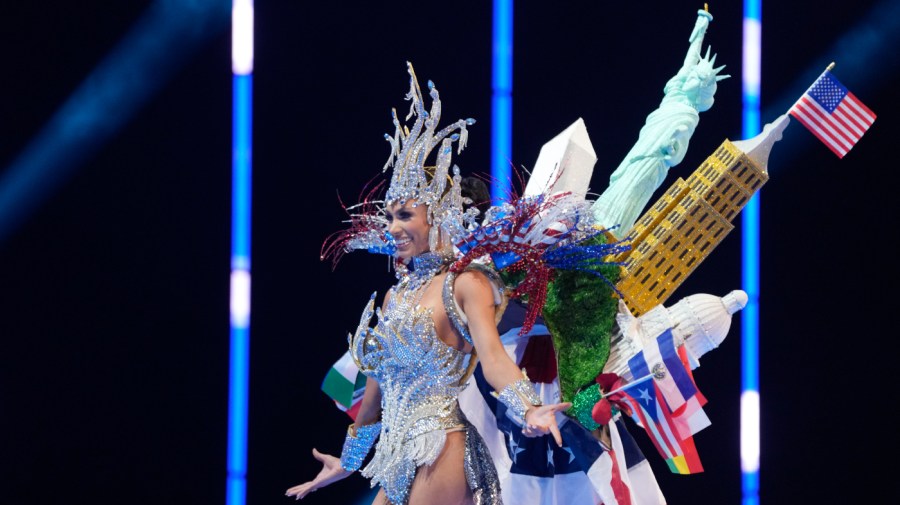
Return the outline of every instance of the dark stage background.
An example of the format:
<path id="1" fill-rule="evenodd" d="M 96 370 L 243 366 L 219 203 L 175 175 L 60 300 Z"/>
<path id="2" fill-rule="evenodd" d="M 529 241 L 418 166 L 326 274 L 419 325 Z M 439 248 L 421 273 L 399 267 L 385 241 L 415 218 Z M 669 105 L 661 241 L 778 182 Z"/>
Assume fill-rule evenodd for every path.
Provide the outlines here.
<path id="1" fill-rule="evenodd" d="M 228 361 L 228 286 L 230 259 L 231 95 L 230 42 L 227 20 L 190 55 L 179 44 L 166 50 L 185 60 L 126 124 L 66 176 L 52 176 L 45 182 L 58 186 L 0 244 L 0 504 L 224 503 Z M 489 171 L 491 71 L 491 2 L 405 4 L 285 1 L 256 3 L 252 329 L 248 495 L 250 505 L 287 503 L 282 492 L 319 471 L 310 449 L 338 453 L 348 419 L 318 388 L 325 373 L 344 348 L 368 295 L 392 282 L 384 257 L 351 254 L 334 270 L 319 258 L 320 244 L 343 219 L 336 192 L 350 202 L 386 160 L 391 107 L 407 110 L 405 60 L 412 61 L 422 82 L 432 78 L 442 93 L 445 120 L 474 116 L 468 149 L 456 160 L 465 173 Z M 891 384 L 897 348 L 891 316 L 895 269 L 896 169 L 898 60 L 896 38 L 880 40 L 889 21 L 871 11 L 897 13 L 896 2 L 859 1 L 832 12 L 822 2 L 802 0 L 764 4 L 762 75 L 763 122 L 774 120 L 837 55 L 852 55 L 857 61 L 836 60 L 835 75 L 881 117 L 845 159 L 839 160 L 795 121 L 770 157 L 770 181 L 762 191 L 761 297 L 762 503 L 856 503 L 862 489 L 897 503 L 897 488 L 875 457 L 893 458 L 884 448 L 895 439 L 886 410 L 898 398 Z M 661 97 L 663 84 L 681 65 L 699 2 L 634 3 L 582 2 L 516 2 L 513 161 L 530 168 L 544 142 L 583 116 L 599 157 L 591 189 L 599 193 Z M 153 2 L 53 2 L 7 4 L 1 25 L 5 61 L 0 106 L 0 170 L 6 168 Z M 670 475 L 642 432 L 634 429 L 671 503 L 736 504 L 740 499 L 739 436 L 740 314 L 721 348 L 704 357 L 695 377 L 708 400 L 712 426 L 695 437 L 706 472 L 695 476 Z M 688 154 L 663 185 L 688 174 L 725 139 L 741 138 L 741 14 L 738 1 L 709 5 L 715 19 L 705 39 L 734 78 L 721 82 L 714 107 L 702 115 Z M 698 292 L 721 295 L 740 287 L 740 223 L 670 301 Z M 367 492 L 367 482 L 356 476 L 311 496 L 308 503 L 352 503 Z M 841 38 L 865 22 L 871 25 L 848 46 Z"/>

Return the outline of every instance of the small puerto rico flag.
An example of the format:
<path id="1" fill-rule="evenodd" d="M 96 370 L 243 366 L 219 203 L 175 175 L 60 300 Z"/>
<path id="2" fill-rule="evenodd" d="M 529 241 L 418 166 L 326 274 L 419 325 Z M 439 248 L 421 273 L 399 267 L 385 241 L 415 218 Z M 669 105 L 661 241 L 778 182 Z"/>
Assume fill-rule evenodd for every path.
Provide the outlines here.
<path id="1" fill-rule="evenodd" d="M 840 158 L 843 158 L 868 129 L 876 118 L 875 114 L 829 72 L 833 64 L 823 73 L 792 107 L 789 112 Z"/>

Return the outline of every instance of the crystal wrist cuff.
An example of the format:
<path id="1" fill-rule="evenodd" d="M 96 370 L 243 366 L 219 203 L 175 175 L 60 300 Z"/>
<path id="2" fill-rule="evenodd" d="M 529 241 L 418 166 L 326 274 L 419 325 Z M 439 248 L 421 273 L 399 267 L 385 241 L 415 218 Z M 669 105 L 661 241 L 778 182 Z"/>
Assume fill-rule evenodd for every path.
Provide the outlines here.
<path id="1" fill-rule="evenodd" d="M 525 426 L 525 415 L 529 407 L 542 405 L 541 399 L 535 390 L 533 384 L 525 377 L 506 386 L 497 396 L 498 400 L 507 407 L 507 416 L 521 426 Z"/>
<path id="2" fill-rule="evenodd" d="M 348 471 L 357 471 L 367 455 L 381 431 L 381 423 L 379 422 L 373 424 L 357 427 L 353 436 L 353 424 L 348 429 L 340 459 L 342 468 Z"/>

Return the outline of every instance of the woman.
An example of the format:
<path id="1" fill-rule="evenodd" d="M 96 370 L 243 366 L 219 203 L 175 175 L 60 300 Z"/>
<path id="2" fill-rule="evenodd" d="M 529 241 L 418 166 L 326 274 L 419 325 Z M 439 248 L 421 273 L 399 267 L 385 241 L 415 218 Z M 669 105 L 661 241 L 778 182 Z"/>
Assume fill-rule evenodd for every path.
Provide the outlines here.
<path id="1" fill-rule="evenodd" d="M 495 327 L 505 301 L 501 284 L 493 270 L 474 265 L 460 271 L 451 271 L 454 240 L 464 233 L 475 212 L 463 212 L 458 173 L 452 179 L 448 177 L 452 141 L 464 147 L 467 127 L 475 121 L 461 120 L 435 134 L 441 110 L 437 91 L 429 81 L 432 109 L 426 114 L 413 69 L 409 65 L 413 111 L 418 117 L 411 129 L 402 128 L 394 113 L 395 136 L 391 139 L 393 172 L 382 210 L 376 214 L 357 214 L 351 230 L 339 240 L 345 250 L 360 248 L 392 251 L 397 259 L 398 283 L 387 293 L 374 330 L 367 327 L 373 312 L 374 294 L 363 314 L 360 326 L 351 340 L 350 351 L 358 367 L 368 376 L 365 393 L 355 423 L 349 427 L 341 458 L 312 451 L 324 467 L 313 480 L 289 489 L 286 494 L 298 498 L 348 476 L 359 467 L 378 437 L 374 458 L 361 472 L 381 487 L 374 504 L 420 504 L 501 503 L 497 475 L 483 441 L 459 409 L 457 398 L 477 357 L 508 416 L 519 423 L 525 436 L 538 436 L 550 433 L 562 443 L 554 415 L 571 404 L 542 405 L 531 384 L 504 351 Z M 423 164 L 432 148 L 439 146 L 434 174 L 426 171 Z M 385 230 L 374 229 L 382 222 Z"/>

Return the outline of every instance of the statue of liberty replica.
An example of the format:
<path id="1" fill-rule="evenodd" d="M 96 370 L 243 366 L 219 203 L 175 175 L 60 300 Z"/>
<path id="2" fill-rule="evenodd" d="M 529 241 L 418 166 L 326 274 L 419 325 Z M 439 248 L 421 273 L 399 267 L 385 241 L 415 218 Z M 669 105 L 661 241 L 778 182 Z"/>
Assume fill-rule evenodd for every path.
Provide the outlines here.
<path id="1" fill-rule="evenodd" d="M 698 11 L 698 17 L 689 39 L 690 45 L 682 67 L 665 85 L 663 98 L 658 108 L 648 115 L 645 124 L 640 131 L 638 140 L 611 176 L 609 186 L 593 204 L 592 209 L 597 224 L 610 228 L 613 234 L 620 239 L 626 237 L 654 193 L 664 180 L 670 168 L 681 162 L 687 150 L 689 141 L 699 121 L 699 113 L 707 110 L 713 105 L 717 82 L 730 76 L 717 74 L 725 67 L 714 68 L 715 54 L 711 58 L 708 46 L 705 56 L 701 56 L 701 46 L 712 15 L 704 9 Z"/>

